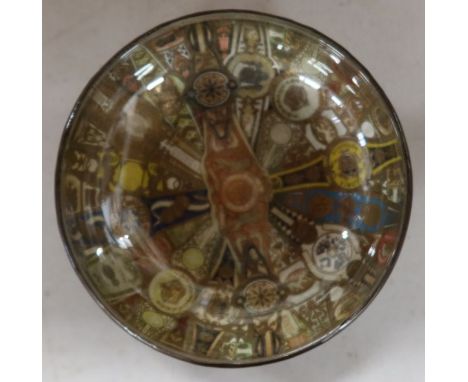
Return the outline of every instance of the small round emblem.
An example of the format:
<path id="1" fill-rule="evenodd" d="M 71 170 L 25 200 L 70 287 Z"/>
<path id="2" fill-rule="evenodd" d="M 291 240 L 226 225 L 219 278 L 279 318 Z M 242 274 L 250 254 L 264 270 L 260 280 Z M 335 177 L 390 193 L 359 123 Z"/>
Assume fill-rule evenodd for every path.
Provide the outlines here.
<path id="1" fill-rule="evenodd" d="M 291 77 L 285 79 L 279 83 L 274 94 L 274 102 L 279 112 L 286 118 L 293 121 L 301 121 L 310 118 L 319 107 L 319 94 L 318 90 L 320 86 L 318 82 L 315 80 L 306 76 L 301 75 L 297 76 Z"/>
<path id="2" fill-rule="evenodd" d="M 149 286 L 149 296 L 154 306 L 163 312 L 170 314 L 177 314 L 182 313 L 188 310 L 194 301 L 195 297 L 195 289 L 192 281 L 187 275 L 180 271 L 172 269 L 168 269 L 160 272 L 153 278 Z"/>

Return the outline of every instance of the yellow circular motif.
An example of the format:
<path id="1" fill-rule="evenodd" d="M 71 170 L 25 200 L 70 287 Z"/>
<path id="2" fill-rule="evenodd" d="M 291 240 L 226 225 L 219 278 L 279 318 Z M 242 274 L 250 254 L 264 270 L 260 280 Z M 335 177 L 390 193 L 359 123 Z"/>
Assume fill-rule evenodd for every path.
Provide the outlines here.
<path id="1" fill-rule="evenodd" d="M 149 286 L 149 293 L 150 299 L 154 306 L 164 313 L 173 314 L 179 314 L 184 312 L 190 308 L 195 298 L 195 288 L 191 279 L 184 273 L 178 270 L 168 269 L 160 272 L 153 278 Z"/>
<path id="2" fill-rule="evenodd" d="M 173 329 L 176 325 L 176 321 L 172 318 L 168 316 L 155 312 L 151 311 L 146 311 L 142 313 L 142 318 L 145 323 L 149 325 L 155 329 L 165 330 L 169 330 Z"/>
<path id="3" fill-rule="evenodd" d="M 339 142 L 332 150 L 329 155 L 328 160 L 331 176 L 334 182 L 340 187 L 347 189 L 353 189 L 364 185 L 369 175 L 370 171 L 369 162 L 366 153 L 360 145 L 357 142 L 350 140 Z"/>
<path id="4" fill-rule="evenodd" d="M 204 260 L 204 256 L 202 251 L 200 249 L 196 248 L 190 248 L 186 250 L 185 251 L 182 256 L 182 262 L 185 266 L 186 268 L 190 270 L 194 270 L 200 268 L 203 264 Z"/>
<path id="5" fill-rule="evenodd" d="M 151 311 L 147 311 L 143 312 L 142 317 L 142 318 L 144 322 L 153 327 L 158 329 L 163 327 L 164 323 L 163 317 L 159 314 Z"/>
<path id="6" fill-rule="evenodd" d="M 144 176 L 144 171 L 141 165 L 137 162 L 129 161 L 124 164 L 120 169 L 120 170 L 116 175 L 118 174 L 118 183 L 124 190 L 129 191 L 134 191 L 138 189 L 142 185 Z"/>

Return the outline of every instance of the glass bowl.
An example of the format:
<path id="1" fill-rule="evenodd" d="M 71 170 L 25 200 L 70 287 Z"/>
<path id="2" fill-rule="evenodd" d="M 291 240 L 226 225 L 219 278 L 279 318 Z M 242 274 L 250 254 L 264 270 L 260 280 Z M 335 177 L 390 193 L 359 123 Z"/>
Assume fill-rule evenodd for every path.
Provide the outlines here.
<path id="1" fill-rule="evenodd" d="M 159 26 L 130 43 L 106 63 L 85 88 L 68 119 L 60 147 L 56 173 L 56 198 L 59 227 L 74 269 L 99 305 L 125 330 L 153 348 L 180 359 L 207 365 L 241 366 L 265 363 L 287 358 L 325 342 L 352 322 L 375 297 L 395 264 L 408 223 L 411 200 L 411 170 L 407 147 L 398 118 L 384 93 L 366 69 L 343 48 L 315 30 L 279 17 L 244 11 L 214 11 L 187 16 Z"/>

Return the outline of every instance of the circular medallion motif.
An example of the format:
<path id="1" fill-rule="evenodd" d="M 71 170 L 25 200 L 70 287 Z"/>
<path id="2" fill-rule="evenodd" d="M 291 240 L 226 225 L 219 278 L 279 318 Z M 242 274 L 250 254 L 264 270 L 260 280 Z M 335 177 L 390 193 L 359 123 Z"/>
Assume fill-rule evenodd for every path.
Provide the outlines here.
<path id="1" fill-rule="evenodd" d="M 180 271 L 172 269 L 163 270 L 154 277 L 149 286 L 149 294 L 151 301 L 155 307 L 165 313 L 172 314 L 179 314 L 188 310 L 194 301 L 195 297 L 195 289 L 193 283 L 189 277 Z"/>
<path id="2" fill-rule="evenodd" d="M 255 54 L 245 53 L 235 56 L 228 64 L 228 69 L 236 79 L 238 84 L 238 88 L 237 92 L 239 96 L 244 97 L 258 98 L 263 96 L 268 92 L 270 84 L 274 76 L 274 72 L 271 61 L 267 57 Z"/>
<path id="3" fill-rule="evenodd" d="M 250 176 L 246 174 L 235 174 L 228 177 L 223 184 L 222 189 L 222 197 L 224 203 L 229 210 L 236 212 L 244 212 L 250 210 L 256 202 L 260 185 Z"/>
<path id="4" fill-rule="evenodd" d="M 275 105 L 281 115 L 292 121 L 302 121 L 311 117 L 319 107 L 319 92 L 320 84 L 314 79 L 304 75 L 298 75 L 300 76 L 289 77 L 283 80 L 278 84 L 274 94 L 274 99 Z"/>
<path id="5" fill-rule="evenodd" d="M 270 311 L 276 306 L 280 299 L 278 285 L 274 282 L 267 279 L 259 279 L 248 284 L 244 289 L 244 298 L 245 296 L 244 307 L 251 313 L 257 315 L 265 314 Z"/>
<path id="6" fill-rule="evenodd" d="M 344 270 L 346 266 L 352 258 L 352 249 L 350 241 L 344 238 L 342 234 L 338 233 L 328 233 L 318 238 L 313 248 L 313 260 L 317 268 L 322 272 L 328 274 L 335 274 Z"/>
<path id="7" fill-rule="evenodd" d="M 193 83 L 193 88 L 196 101 L 201 105 L 207 107 L 215 107 L 223 104 L 230 98 L 229 79 L 223 73 L 216 71 L 209 71 L 201 74 L 197 77 Z"/>
<path id="8" fill-rule="evenodd" d="M 365 153 L 359 143 L 352 141 L 343 141 L 334 146 L 329 155 L 329 163 L 331 176 L 334 182 L 339 186 L 345 189 L 353 189 L 364 185 L 369 175 L 369 162 Z"/>
<path id="9" fill-rule="evenodd" d="M 196 248 L 187 248 L 182 255 L 182 263 L 190 270 L 195 270 L 199 268 L 203 265 L 204 261 L 204 257 L 203 253 L 200 249 Z"/>
<path id="10" fill-rule="evenodd" d="M 312 244 L 304 245 L 302 255 L 308 267 L 315 277 L 323 280 L 334 281 L 340 281 L 348 279 L 347 268 L 351 262 L 359 263 L 361 258 L 361 247 L 357 236 L 349 230 L 345 229 L 340 226 L 327 226 L 328 231 L 322 231 L 316 240 Z"/>

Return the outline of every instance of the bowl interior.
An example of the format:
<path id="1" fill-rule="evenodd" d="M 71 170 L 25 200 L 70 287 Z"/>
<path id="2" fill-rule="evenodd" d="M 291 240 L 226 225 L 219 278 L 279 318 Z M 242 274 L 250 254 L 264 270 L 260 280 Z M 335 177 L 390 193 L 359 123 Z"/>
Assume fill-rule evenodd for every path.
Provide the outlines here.
<path id="1" fill-rule="evenodd" d="M 135 40 L 107 63 L 88 85 L 72 113 L 62 143 L 57 170 L 57 201 L 59 220 L 66 245 L 76 270 L 99 304 L 130 333 L 157 349 L 183 359 L 207 364 L 244 365 L 266 362 L 289 356 L 323 342 L 349 323 L 370 301 L 391 271 L 408 219 L 410 182 L 409 163 L 400 126 L 388 101 L 366 70 L 343 49 L 319 33 L 281 18 L 245 12 L 217 12 L 188 17 L 164 25 Z"/>

